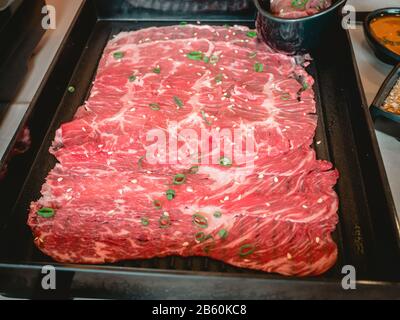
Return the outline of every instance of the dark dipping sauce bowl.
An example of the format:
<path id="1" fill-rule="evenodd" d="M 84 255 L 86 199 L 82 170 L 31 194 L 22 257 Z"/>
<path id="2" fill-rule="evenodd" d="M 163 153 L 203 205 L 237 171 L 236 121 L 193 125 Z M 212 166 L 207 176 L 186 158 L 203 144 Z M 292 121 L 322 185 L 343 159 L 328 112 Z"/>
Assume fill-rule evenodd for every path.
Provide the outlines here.
<path id="1" fill-rule="evenodd" d="M 305 53 L 311 51 L 320 45 L 326 40 L 334 36 L 334 31 L 341 25 L 342 13 L 342 9 L 347 0 L 337 0 L 327 9 L 313 15 L 304 17 L 287 19 L 276 16 L 269 12 L 270 0 L 253 0 L 258 10 L 256 25 L 258 33 L 269 46 L 276 50 L 285 52 L 289 54 Z"/>
<path id="2" fill-rule="evenodd" d="M 363 25 L 364 33 L 368 43 L 374 52 L 377 57 L 384 62 L 390 64 L 394 65 L 400 62 L 400 55 L 397 54 L 389 49 L 383 44 L 379 41 L 373 33 L 370 25 L 373 20 L 379 18 L 387 16 L 400 16 L 400 8 L 384 8 L 372 12 L 367 15 L 364 21 Z"/>

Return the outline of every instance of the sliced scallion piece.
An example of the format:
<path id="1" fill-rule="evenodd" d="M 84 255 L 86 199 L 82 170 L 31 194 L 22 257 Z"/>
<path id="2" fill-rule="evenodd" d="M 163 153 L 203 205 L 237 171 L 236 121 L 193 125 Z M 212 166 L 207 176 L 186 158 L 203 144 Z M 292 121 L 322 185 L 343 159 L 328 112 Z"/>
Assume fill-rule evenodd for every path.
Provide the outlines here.
<path id="1" fill-rule="evenodd" d="M 178 108 L 182 108 L 184 104 L 183 103 L 181 99 L 179 97 L 175 96 L 173 97 L 175 104 L 176 104 Z"/>
<path id="2" fill-rule="evenodd" d="M 166 196 L 168 200 L 173 200 L 175 197 L 176 196 L 176 192 L 172 189 L 168 189 L 166 192 Z"/>
<path id="3" fill-rule="evenodd" d="M 222 82 L 223 78 L 223 74 L 219 73 L 221 74 L 218 74 L 215 78 L 216 83 L 218 83 Z"/>
<path id="4" fill-rule="evenodd" d="M 124 52 L 118 51 L 119 52 L 114 52 L 113 55 L 114 59 L 118 60 L 123 58 L 124 56 Z"/>
<path id="5" fill-rule="evenodd" d="M 197 226 L 198 227 L 202 228 L 206 228 L 208 227 L 208 223 L 207 218 L 200 214 L 195 214 L 191 217 L 193 218 L 192 220 L 193 224 Z"/>
<path id="6" fill-rule="evenodd" d="M 186 175 L 184 174 L 176 174 L 173 179 L 173 184 L 176 185 L 180 185 L 185 183 L 186 179 Z"/>
<path id="7" fill-rule="evenodd" d="M 167 228 L 169 227 L 171 223 L 170 218 L 169 216 L 164 215 L 162 216 L 161 216 L 159 220 L 159 224 L 160 228 Z"/>
<path id="8" fill-rule="evenodd" d="M 196 166 L 192 166 L 189 170 L 189 173 L 191 174 L 195 174 L 199 171 L 199 167 L 198 165 L 194 165 Z"/>
<path id="9" fill-rule="evenodd" d="M 186 21 L 182 21 L 179 23 L 182 27 L 183 26 L 187 25 L 187 22 Z"/>
<path id="10" fill-rule="evenodd" d="M 55 214 L 55 210 L 52 208 L 46 207 L 40 208 L 37 212 L 38 215 L 44 218 L 50 218 L 54 216 Z"/>
<path id="11" fill-rule="evenodd" d="M 157 74 L 160 74 L 161 70 L 160 67 L 156 66 L 158 67 L 153 68 L 153 72 Z"/>
<path id="12" fill-rule="evenodd" d="M 149 224 L 149 219 L 146 217 L 142 217 L 141 220 L 141 224 L 144 226 L 148 226 Z"/>
<path id="13" fill-rule="evenodd" d="M 255 246 L 252 244 L 245 244 L 241 246 L 239 250 L 239 254 L 242 258 L 243 257 L 247 256 L 251 254 L 255 251 Z"/>
<path id="14" fill-rule="evenodd" d="M 221 166 L 228 167 L 232 166 L 232 160 L 226 157 L 221 157 L 219 161 L 219 163 Z"/>
<path id="15" fill-rule="evenodd" d="M 205 240 L 206 236 L 204 232 L 199 232 L 195 234 L 195 240 L 198 242 L 203 242 Z"/>
<path id="16" fill-rule="evenodd" d="M 249 54 L 249 58 L 251 58 L 251 59 L 256 57 L 257 55 L 257 53 L 255 52 L 253 52 Z"/>
<path id="17" fill-rule="evenodd" d="M 257 36 L 257 32 L 255 31 L 248 31 L 246 34 L 247 36 L 251 38 L 255 38 Z"/>
<path id="18" fill-rule="evenodd" d="M 130 82 L 134 82 L 135 81 L 137 77 L 134 75 L 132 75 L 128 78 Z"/>
<path id="19" fill-rule="evenodd" d="M 154 200 L 153 203 L 154 207 L 159 210 L 160 209 L 162 208 L 162 205 L 160 201 L 158 200 Z"/>
<path id="20" fill-rule="evenodd" d="M 207 125 L 211 125 L 211 121 L 210 123 L 206 117 L 205 111 L 203 110 L 201 110 L 201 114 L 203 119 Z"/>
<path id="21" fill-rule="evenodd" d="M 223 214 L 219 211 L 215 211 L 217 212 L 214 212 L 213 216 L 217 218 L 220 218 L 222 215 Z"/>
<path id="22" fill-rule="evenodd" d="M 254 64 L 254 70 L 257 72 L 262 72 L 264 68 L 263 64 L 262 63 L 258 63 L 258 62 Z"/>
<path id="23" fill-rule="evenodd" d="M 210 58 L 210 60 L 209 60 L 211 64 L 216 64 L 218 62 L 219 58 L 218 56 L 214 55 L 213 54 Z"/>
<path id="24" fill-rule="evenodd" d="M 149 106 L 152 110 L 156 111 L 160 110 L 160 107 L 158 103 L 150 103 Z"/>
<path id="25" fill-rule="evenodd" d="M 222 239 L 226 239 L 228 235 L 228 231 L 225 229 L 221 229 L 220 231 L 219 229 L 218 236 Z"/>
<path id="26" fill-rule="evenodd" d="M 67 90 L 68 90 L 69 93 L 74 93 L 75 91 L 75 87 L 73 86 L 69 86 Z"/>
<path id="27" fill-rule="evenodd" d="M 202 52 L 198 51 L 192 51 L 187 54 L 187 58 L 191 59 L 192 60 L 199 61 L 203 60 L 204 56 L 204 54 Z"/>

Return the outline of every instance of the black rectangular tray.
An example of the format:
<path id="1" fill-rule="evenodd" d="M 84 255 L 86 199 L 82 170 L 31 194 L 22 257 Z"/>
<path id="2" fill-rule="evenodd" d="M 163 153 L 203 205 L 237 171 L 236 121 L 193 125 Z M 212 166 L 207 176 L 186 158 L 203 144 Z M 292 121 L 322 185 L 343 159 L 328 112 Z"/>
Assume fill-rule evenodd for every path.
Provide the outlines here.
<path id="1" fill-rule="evenodd" d="M 314 77 L 319 121 L 314 146 L 319 158 L 332 161 L 341 174 L 336 189 L 340 199 L 339 222 L 334 237 L 339 249 L 338 261 L 330 271 L 318 277 L 306 278 L 287 277 L 232 267 L 212 259 L 197 257 L 187 258 L 173 257 L 131 261 L 108 265 L 72 265 L 56 263 L 35 248 L 30 230 L 26 224 L 29 202 L 40 198 L 40 188 L 56 160 L 48 152 L 56 130 L 63 122 L 69 121 L 88 95 L 103 50 L 110 37 L 119 32 L 147 27 L 175 24 L 183 20 L 214 24 L 239 24 L 254 26 L 254 11 L 250 6 L 234 14 L 230 11 L 193 13 L 181 12 L 160 13 L 150 9 L 143 10 L 129 9 L 128 1 L 102 1 L 87 0 L 82 6 L 19 129 L 29 128 L 32 142 L 29 150 L 22 155 L 12 156 L 18 141 L 14 139 L 1 163 L 4 176 L 0 182 L 0 292 L 13 297 L 56 298 L 86 297 L 152 299 L 174 298 L 179 299 L 214 299 L 229 298 L 233 299 L 300 298 L 400 298 L 400 228 L 378 147 L 372 123 L 362 91 L 348 33 L 344 29 L 337 30 L 335 42 L 325 44 L 311 54 L 314 59 L 308 70 Z M 41 265 L 53 265 L 57 271 L 57 290 L 41 290 Z M 343 276 L 342 269 L 346 264 L 356 267 L 357 290 L 344 290 L 341 285 Z M 67 88 L 72 85 L 77 89 L 73 94 L 67 93 Z"/>

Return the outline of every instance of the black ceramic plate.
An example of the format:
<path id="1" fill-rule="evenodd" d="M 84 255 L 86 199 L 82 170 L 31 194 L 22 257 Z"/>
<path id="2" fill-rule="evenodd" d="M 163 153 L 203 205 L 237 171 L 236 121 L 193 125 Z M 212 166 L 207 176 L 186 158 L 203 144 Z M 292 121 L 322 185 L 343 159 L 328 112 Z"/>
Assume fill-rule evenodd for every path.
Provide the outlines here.
<path id="1" fill-rule="evenodd" d="M 373 34 L 371 31 L 370 26 L 371 21 L 376 18 L 379 17 L 391 15 L 400 15 L 400 7 L 398 8 L 385 8 L 374 11 L 367 15 L 364 21 L 364 32 L 368 42 L 377 57 L 383 61 L 390 64 L 396 64 L 400 62 L 400 55 L 399 55 L 385 47 Z"/>

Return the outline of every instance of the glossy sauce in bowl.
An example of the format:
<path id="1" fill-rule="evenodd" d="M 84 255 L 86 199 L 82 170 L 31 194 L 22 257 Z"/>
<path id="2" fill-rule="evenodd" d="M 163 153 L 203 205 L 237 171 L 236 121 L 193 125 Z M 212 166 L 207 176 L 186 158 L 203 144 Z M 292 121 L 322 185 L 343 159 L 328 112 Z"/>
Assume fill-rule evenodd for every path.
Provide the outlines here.
<path id="1" fill-rule="evenodd" d="M 382 16 L 374 19 L 370 22 L 370 28 L 372 33 L 380 43 L 393 52 L 400 55 L 400 15 L 390 15 L 386 16 Z"/>

